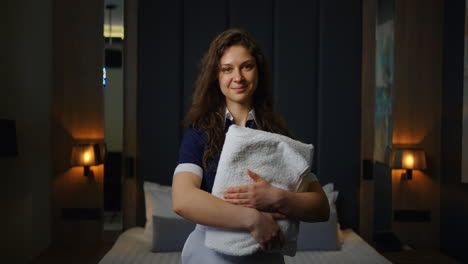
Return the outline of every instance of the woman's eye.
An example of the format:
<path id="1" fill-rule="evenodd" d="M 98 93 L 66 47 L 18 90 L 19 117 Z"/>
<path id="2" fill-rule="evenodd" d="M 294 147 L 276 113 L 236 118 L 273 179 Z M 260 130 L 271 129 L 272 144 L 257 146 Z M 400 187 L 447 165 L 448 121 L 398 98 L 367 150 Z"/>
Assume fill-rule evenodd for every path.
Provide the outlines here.
<path id="1" fill-rule="evenodd" d="M 222 72 L 227 73 L 231 72 L 233 70 L 230 68 L 224 68 L 223 67 Z"/>
<path id="2" fill-rule="evenodd" d="M 248 64 L 243 67 L 246 69 L 252 69 L 254 66 L 252 64 Z"/>

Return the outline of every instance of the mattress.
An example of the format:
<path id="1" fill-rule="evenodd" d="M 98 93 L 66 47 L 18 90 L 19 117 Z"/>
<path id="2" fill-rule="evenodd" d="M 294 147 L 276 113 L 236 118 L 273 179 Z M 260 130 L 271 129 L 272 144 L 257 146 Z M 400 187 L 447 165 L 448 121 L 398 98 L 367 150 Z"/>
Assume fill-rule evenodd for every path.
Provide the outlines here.
<path id="1" fill-rule="evenodd" d="M 365 263 L 386 264 L 391 263 L 368 244 L 358 235 L 350 229 L 343 230 L 344 239 L 344 243 L 340 251 L 298 251 L 295 257 L 291 257 L 285 256 L 285 262 L 288 264 L 331 263 L 338 264 L 342 263 L 351 264 L 367 264 Z M 134 227 L 121 234 L 112 248 L 98 264 L 128 264 L 132 263 L 151 264 L 181 264 L 181 259 L 180 252 L 156 253 L 151 252 L 151 244 L 143 239 L 143 233 L 144 229 L 140 227 Z"/>

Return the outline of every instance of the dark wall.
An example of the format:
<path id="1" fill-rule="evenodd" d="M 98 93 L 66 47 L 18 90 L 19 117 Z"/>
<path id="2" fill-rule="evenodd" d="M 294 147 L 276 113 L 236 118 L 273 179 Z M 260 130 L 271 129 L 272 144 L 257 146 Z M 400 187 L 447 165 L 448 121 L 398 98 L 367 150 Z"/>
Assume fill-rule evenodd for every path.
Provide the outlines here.
<path id="1" fill-rule="evenodd" d="M 465 0 L 444 1 L 443 75 L 442 106 L 442 162 L 441 199 L 440 240 L 441 250 L 445 253 L 458 259 L 463 262 L 468 262 L 468 253 L 467 249 L 468 241 L 468 184 L 461 184 L 461 153 L 463 86 L 463 72 L 465 9 Z"/>
<path id="2" fill-rule="evenodd" d="M 225 0 L 183 1 L 139 0 L 139 87 L 138 102 L 139 148 L 138 174 L 141 180 L 149 180 L 171 185 L 172 174 L 177 162 L 178 147 L 182 132 L 180 122 L 188 108 L 199 61 L 212 39 L 223 30 L 230 27 L 239 27 L 248 30 L 255 37 L 268 59 L 273 75 L 273 84 L 277 111 L 284 116 L 290 129 L 303 141 L 314 144 L 316 151 L 316 171 L 322 185 L 332 181 L 340 192 L 338 203 L 342 225 L 358 231 L 360 130 L 361 24 L 361 0 L 348 1 L 328 0 L 317 1 Z"/>

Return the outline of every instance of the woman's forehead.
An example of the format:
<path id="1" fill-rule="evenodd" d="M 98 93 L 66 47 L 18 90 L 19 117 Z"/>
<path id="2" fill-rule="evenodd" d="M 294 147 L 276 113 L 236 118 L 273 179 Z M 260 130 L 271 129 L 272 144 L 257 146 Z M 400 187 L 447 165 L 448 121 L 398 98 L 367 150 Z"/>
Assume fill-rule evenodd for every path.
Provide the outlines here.
<path id="1" fill-rule="evenodd" d="M 239 45 L 235 45 L 230 47 L 225 50 L 221 58 L 220 59 L 220 64 L 240 64 L 250 60 L 255 59 L 252 55 L 251 55 L 249 50 L 243 46 Z"/>

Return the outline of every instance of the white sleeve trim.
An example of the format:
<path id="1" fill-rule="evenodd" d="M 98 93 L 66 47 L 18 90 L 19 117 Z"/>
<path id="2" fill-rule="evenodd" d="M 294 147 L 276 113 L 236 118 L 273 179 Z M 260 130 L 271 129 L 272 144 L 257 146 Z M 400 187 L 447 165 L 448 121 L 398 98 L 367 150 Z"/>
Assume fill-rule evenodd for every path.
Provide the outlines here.
<path id="1" fill-rule="evenodd" d="M 174 175 L 179 172 L 189 172 L 193 173 L 198 176 L 202 177 L 203 173 L 203 169 L 199 166 L 195 164 L 191 163 L 180 163 L 176 168 L 174 172 Z"/>

